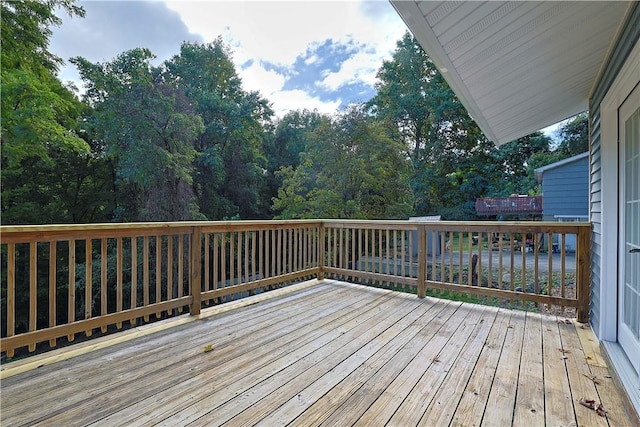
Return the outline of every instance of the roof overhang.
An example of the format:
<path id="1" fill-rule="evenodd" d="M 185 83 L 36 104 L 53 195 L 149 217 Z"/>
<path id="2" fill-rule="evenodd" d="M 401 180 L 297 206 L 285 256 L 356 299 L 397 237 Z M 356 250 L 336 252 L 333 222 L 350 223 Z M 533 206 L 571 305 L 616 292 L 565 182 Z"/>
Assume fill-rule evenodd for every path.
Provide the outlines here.
<path id="1" fill-rule="evenodd" d="M 586 110 L 590 93 L 607 58 L 631 1 L 529 1 L 517 2 L 481 1 L 416 1 L 390 0 L 395 8 L 489 140 L 502 144 L 534 132 Z"/>

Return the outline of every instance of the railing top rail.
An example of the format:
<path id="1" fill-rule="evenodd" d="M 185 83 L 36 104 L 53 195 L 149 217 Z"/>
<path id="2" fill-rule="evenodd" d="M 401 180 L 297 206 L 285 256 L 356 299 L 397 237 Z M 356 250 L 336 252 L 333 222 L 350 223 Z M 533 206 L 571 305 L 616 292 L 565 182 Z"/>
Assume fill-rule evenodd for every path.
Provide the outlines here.
<path id="1" fill-rule="evenodd" d="M 75 224 L 57 224 L 35 225 L 0 225 L 0 231 L 8 233 L 15 232 L 59 231 L 93 230 L 100 229 L 123 229 L 168 228 L 203 227 L 207 226 L 224 227 L 230 227 L 239 225 L 248 226 L 263 226 L 269 224 L 279 225 L 318 224 L 324 220 L 318 219 L 311 220 L 303 219 L 301 220 L 249 220 L 227 221 L 187 221 L 165 222 L 141 222 L 119 223 L 97 223 Z"/>

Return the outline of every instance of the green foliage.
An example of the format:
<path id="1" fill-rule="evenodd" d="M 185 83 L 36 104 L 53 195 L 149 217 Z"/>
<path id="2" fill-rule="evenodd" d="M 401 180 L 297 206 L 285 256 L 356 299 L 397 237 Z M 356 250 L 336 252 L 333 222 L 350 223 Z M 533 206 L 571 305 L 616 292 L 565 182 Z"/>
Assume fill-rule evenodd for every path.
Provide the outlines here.
<path id="1" fill-rule="evenodd" d="M 440 214 L 449 219 L 471 219 L 475 217 L 474 206 L 475 198 L 485 194 L 495 171 L 490 162 L 490 154 L 493 149 L 452 91 L 431 60 L 408 31 L 399 42 L 392 59 L 384 62 L 378 73 L 377 94 L 369 103 L 372 111 L 379 120 L 385 123 L 404 145 L 407 155 L 412 160 L 413 170 L 411 177 L 412 190 L 415 196 L 414 215 Z"/>
<path id="2" fill-rule="evenodd" d="M 82 78 L 87 86 L 85 98 L 93 108 L 93 112 L 87 119 L 91 124 L 96 138 L 104 142 L 106 155 L 114 162 L 120 182 L 120 195 L 134 199 L 127 204 L 134 212 L 125 212 L 122 219 L 165 220 L 185 220 L 193 218 L 195 200 L 191 190 L 193 163 L 195 156 L 193 143 L 203 130 L 201 118 L 193 112 L 189 102 L 182 91 L 165 80 L 162 70 L 149 65 L 153 55 L 147 49 L 133 49 L 122 54 L 113 61 L 103 64 L 93 64 L 82 58 L 73 58 L 72 62 L 78 66 Z"/>
<path id="3" fill-rule="evenodd" d="M 90 145 L 86 142 L 78 125 L 78 119 L 87 108 L 53 75 L 62 61 L 47 50 L 52 25 L 60 25 L 60 19 L 53 13 L 58 6 L 72 15 L 83 15 L 84 11 L 69 1 L 1 2 L 2 61 L 1 76 L 2 84 L 1 88 L 2 200 L 2 224 L 16 224 L 84 222 L 101 220 L 109 199 L 103 190 L 108 170 L 98 157 L 92 154 Z"/>
<path id="4" fill-rule="evenodd" d="M 312 111 L 306 110 L 291 111 L 276 121 L 274 132 L 265 138 L 264 150 L 267 161 L 266 192 L 270 200 L 278 195 L 278 191 L 283 184 L 282 174 L 277 172 L 288 167 L 297 168 L 301 160 L 301 155 L 309 145 L 309 134 L 317 128 L 322 121 L 323 117 L 317 110 Z"/>
<path id="5" fill-rule="evenodd" d="M 499 166 L 501 171 L 497 180 L 493 182 L 489 195 L 494 196 L 505 197 L 514 194 L 530 194 L 538 192 L 534 172 L 535 168 L 542 166 L 557 156 L 551 155 L 551 139 L 540 132 L 535 133 L 501 145 L 494 154 L 492 162 Z"/>
<path id="6" fill-rule="evenodd" d="M 65 11 L 71 16 L 84 16 L 84 8 L 75 5 L 75 0 L 23 0 L 19 1 L 0 1 L 0 39 L 2 40 L 1 61 L 3 69 L 28 69 L 35 71 L 41 68 L 50 72 L 56 72 L 62 60 L 48 51 L 49 39 L 52 33 L 51 26 L 59 26 L 63 21 L 54 13 L 58 8 Z"/>
<path id="7" fill-rule="evenodd" d="M 309 143 L 297 167 L 287 166 L 281 169 L 279 173 L 283 180 L 283 184 L 274 200 L 274 209 L 279 213 L 278 218 L 358 218 L 363 219 L 406 218 L 411 212 L 413 199 L 409 184 L 410 165 L 404 155 L 404 145 L 394 141 L 381 123 L 366 115 L 362 108 L 354 107 L 332 120 L 325 116 L 314 130 L 308 134 Z"/>
<path id="8" fill-rule="evenodd" d="M 574 156 L 585 152 L 589 150 L 589 134 L 588 113 L 584 112 L 574 117 L 561 126 L 560 133 L 561 141 L 558 150 L 560 151 L 568 157 Z"/>
<path id="9" fill-rule="evenodd" d="M 183 43 L 180 53 L 165 64 L 167 78 L 183 91 L 203 121 L 204 130 L 194 142 L 197 155 L 194 165 L 194 181 L 193 186 L 202 214 L 207 218 L 213 220 L 238 216 L 244 219 L 268 217 L 270 201 L 265 195 L 264 171 L 267 167 L 263 146 L 266 135 L 265 130 L 273 114 L 267 102 L 256 92 L 247 93 L 243 90 L 231 58 L 231 53 L 220 37 L 210 44 Z"/>

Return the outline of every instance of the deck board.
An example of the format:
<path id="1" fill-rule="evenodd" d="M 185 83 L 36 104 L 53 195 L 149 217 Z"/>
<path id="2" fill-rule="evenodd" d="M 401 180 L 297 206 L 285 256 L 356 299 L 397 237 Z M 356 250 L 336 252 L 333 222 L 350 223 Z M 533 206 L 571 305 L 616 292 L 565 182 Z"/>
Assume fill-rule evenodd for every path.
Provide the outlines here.
<path id="1" fill-rule="evenodd" d="M 105 347 L 55 363 L 43 362 L 41 367 L 11 375 L 12 366 L 3 366 L 1 423 L 5 425 L 205 425 L 209 426 L 278 425 L 385 425 L 398 426 L 425 425 L 633 425 L 621 393 L 608 374 L 606 364 L 583 327 L 543 315 L 430 298 L 418 299 L 413 295 L 327 280 L 312 284 L 294 285 L 270 298 L 262 294 L 231 310 L 221 306 L 203 309 L 203 317 L 188 323 L 169 319 L 159 331 Z M 582 397 L 604 403 L 608 419 L 578 404 Z M 203 352 L 208 343 L 213 345 L 212 352 Z"/>

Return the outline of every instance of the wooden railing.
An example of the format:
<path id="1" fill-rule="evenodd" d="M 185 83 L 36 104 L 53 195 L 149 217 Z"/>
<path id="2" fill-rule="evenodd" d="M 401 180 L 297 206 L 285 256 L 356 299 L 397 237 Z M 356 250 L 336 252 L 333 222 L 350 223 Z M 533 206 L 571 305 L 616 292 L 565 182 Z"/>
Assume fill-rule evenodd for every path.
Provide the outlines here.
<path id="1" fill-rule="evenodd" d="M 106 332 L 183 313 L 198 314 L 203 306 L 221 303 L 307 278 L 328 276 L 352 282 L 413 292 L 422 297 L 434 290 L 456 294 L 478 295 L 487 303 L 519 302 L 536 308 L 554 306 L 575 311 L 579 322 L 587 321 L 589 301 L 590 224 L 515 222 L 439 222 L 303 220 L 299 221 L 259 221 L 113 224 L 53 226 L 0 226 L 1 326 L 0 348 L 10 358 L 18 348 L 54 347 L 62 341 L 73 341 L 78 333 L 90 337 L 97 329 Z"/>
<path id="2" fill-rule="evenodd" d="M 18 226 L 1 228 L 1 258 L 0 262 L 2 301 L 1 310 L 2 328 L 1 349 L 11 358 L 15 349 L 26 346 L 33 352 L 39 342 L 54 348 L 59 338 L 72 342 L 78 332 L 90 337 L 96 329 L 120 328 L 181 313 L 186 310 L 198 315 L 202 306 L 223 302 L 305 278 L 317 276 L 319 272 L 318 244 L 321 222 L 317 221 L 153 223 L 52 226 Z"/>
<path id="3" fill-rule="evenodd" d="M 325 275 L 348 281 L 415 292 L 420 297 L 424 297 L 428 290 L 454 297 L 464 294 L 479 296 L 478 302 L 499 304 L 508 303 L 559 314 L 572 311 L 580 322 L 586 322 L 589 313 L 590 253 L 590 223 L 498 222 L 416 222 L 340 221 L 324 221 L 325 259 L 322 269 Z"/>

